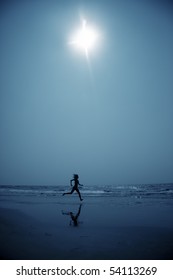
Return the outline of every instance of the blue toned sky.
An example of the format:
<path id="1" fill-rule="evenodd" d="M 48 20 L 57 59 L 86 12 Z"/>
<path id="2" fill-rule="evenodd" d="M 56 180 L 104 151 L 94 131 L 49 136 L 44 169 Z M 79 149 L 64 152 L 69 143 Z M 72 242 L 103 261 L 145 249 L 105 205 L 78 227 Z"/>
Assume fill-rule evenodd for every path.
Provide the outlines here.
<path id="1" fill-rule="evenodd" d="M 20 184 L 67 185 L 73 173 L 79 173 L 81 183 L 88 185 L 95 184 L 154 183 L 173 182 L 173 77 L 173 7 L 171 1 L 104 0 L 80 1 L 73 0 L 23 1 L 1 1 L 0 14 L 0 62 L 0 184 Z M 89 55 L 89 62 L 82 53 L 75 50 L 68 42 L 71 35 L 80 25 L 81 15 L 96 27 L 100 35 L 98 44 Z"/>

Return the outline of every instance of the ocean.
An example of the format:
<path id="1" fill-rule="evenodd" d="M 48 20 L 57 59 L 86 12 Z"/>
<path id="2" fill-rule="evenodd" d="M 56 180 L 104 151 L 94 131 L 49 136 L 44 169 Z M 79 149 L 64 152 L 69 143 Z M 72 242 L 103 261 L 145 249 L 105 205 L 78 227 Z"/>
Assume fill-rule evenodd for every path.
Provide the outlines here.
<path id="1" fill-rule="evenodd" d="M 79 187 L 79 189 L 83 197 L 121 197 L 131 197 L 141 199 L 145 198 L 156 199 L 173 199 L 173 183 L 169 183 L 165 184 L 149 184 L 127 185 L 98 185 Z M 69 191 L 72 189 L 68 186 L 32 186 L 26 185 L 28 186 L 18 185 L 0 185 L 0 195 L 7 196 L 11 195 L 16 196 L 24 195 L 29 196 L 44 196 L 48 197 L 55 196 L 61 196 L 65 191 Z"/>

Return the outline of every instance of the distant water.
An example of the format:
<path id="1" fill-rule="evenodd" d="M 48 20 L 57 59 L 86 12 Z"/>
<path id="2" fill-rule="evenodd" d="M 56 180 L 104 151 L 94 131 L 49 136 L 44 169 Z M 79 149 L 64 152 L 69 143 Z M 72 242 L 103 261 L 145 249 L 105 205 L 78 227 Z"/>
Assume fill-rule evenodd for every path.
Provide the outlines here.
<path id="1" fill-rule="evenodd" d="M 157 184 L 127 185 L 103 185 L 85 186 L 79 188 L 81 192 L 82 196 L 87 197 L 85 196 L 95 197 L 93 196 L 102 197 L 126 197 L 145 198 L 150 197 L 148 198 L 163 199 L 173 199 L 173 183 L 168 184 Z M 49 197 L 54 196 L 61 196 L 64 191 L 70 190 L 70 186 L 26 186 L 16 185 L 12 186 L 12 185 L 7 186 L 1 185 L 0 188 L 0 195 L 7 196 L 11 195 L 16 196 L 24 195 L 29 196 L 45 196 Z"/>

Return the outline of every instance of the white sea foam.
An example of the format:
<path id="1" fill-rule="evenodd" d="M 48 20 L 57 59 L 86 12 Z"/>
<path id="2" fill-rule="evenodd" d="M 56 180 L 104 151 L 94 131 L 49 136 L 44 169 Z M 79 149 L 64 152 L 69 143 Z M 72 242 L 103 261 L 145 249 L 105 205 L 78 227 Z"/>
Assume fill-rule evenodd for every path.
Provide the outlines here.
<path id="1" fill-rule="evenodd" d="M 138 197 L 166 198 L 173 199 L 173 184 L 163 184 L 147 185 L 105 185 L 85 186 L 80 188 L 80 192 L 85 196 L 102 196 L 130 197 Z M 19 195 L 36 196 L 34 195 L 41 196 L 57 196 L 62 195 L 63 191 L 70 190 L 70 186 L 0 186 L 0 195 Z"/>

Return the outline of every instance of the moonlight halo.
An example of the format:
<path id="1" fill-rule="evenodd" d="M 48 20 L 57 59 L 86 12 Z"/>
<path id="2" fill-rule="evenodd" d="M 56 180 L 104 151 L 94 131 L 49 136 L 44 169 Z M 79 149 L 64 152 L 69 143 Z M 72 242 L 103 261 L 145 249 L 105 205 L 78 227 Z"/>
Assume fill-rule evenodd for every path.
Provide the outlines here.
<path id="1" fill-rule="evenodd" d="M 86 20 L 84 18 L 82 21 L 82 26 L 73 34 L 72 38 L 69 43 L 71 45 L 72 45 L 78 50 L 84 53 L 87 58 L 88 58 L 89 52 L 93 50 L 96 46 L 97 40 L 98 42 L 98 32 L 93 27 L 88 25 Z"/>

